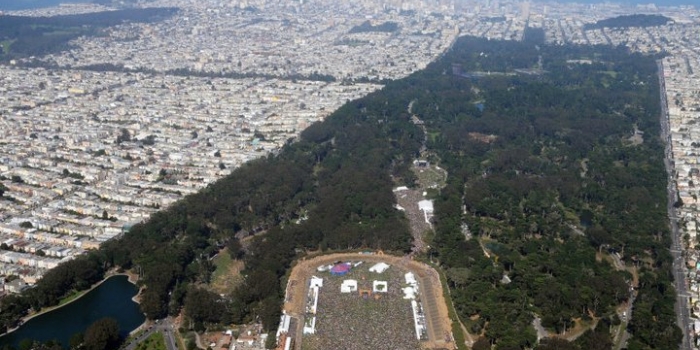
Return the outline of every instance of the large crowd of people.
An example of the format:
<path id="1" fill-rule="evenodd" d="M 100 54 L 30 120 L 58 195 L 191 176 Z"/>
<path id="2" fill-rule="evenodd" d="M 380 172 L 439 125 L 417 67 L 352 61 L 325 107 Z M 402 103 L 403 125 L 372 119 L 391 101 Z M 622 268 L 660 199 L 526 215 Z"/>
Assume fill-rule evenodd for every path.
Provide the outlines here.
<path id="1" fill-rule="evenodd" d="M 404 272 L 392 266 L 381 274 L 367 271 L 370 266 L 364 264 L 353 268 L 346 276 L 333 276 L 329 273 L 323 273 L 324 285 L 320 290 L 315 335 L 305 335 L 304 342 L 311 349 L 340 349 L 353 350 L 376 349 L 421 349 L 415 335 L 410 301 L 403 299 Z M 340 293 L 340 286 L 346 279 L 354 279 L 358 281 L 358 291 L 350 293 Z M 373 292 L 373 281 L 385 281 L 389 284 L 386 292 Z"/>

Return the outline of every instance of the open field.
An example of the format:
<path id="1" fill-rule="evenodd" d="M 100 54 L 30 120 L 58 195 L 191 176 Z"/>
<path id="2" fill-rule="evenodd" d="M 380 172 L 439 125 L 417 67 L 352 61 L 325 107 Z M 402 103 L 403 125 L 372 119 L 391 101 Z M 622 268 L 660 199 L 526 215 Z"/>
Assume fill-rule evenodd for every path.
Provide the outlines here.
<path id="1" fill-rule="evenodd" d="M 135 350 L 166 350 L 166 348 L 164 339 L 163 334 L 159 332 L 155 332 L 144 341 L 137 346 Z"/>
<path id="2" fill-rule="evenodd" d="M 422 189 L 426 189 L 430 188 L 437 189 L 444 187 L 447 177 L 447 173 L 445 170 L 434 165 L 431 165 L 423 167 L 414 166 L 413 169 L 417 177 Z"/>
<path id="3" fill-rule="evenodd" d="M 390 332 L 403 332 L 396 335 L 400 337 L 407 333 L 406 348 L 401 345 L 385 347 L 371 345 L 363 348 L 410 349 L 414 348 L 437 349 L 455 349 L 450 331 L 451 324 L 438 275 L 433 269 L 426 265 L 407 258 L 380 254 L 336 253 L 299 261 L 292 270 L 287 286 L 284 309 L 287 314 L 301 321 L 295 329 L 289 329 L 295 340 L 295 349 L 353 349 L 353 342 L 364 341 L 365 334 L 359 333 L 373 324 L 372 331 L 364 333 L 375 335 L 393 337 L 393 334 L 386 336 Z M 353 278 L 352 271 L 348 276 L 333 277 L 327 272 L 317 272 L 316 267 L 331 264 L 338 261 L 363 261 L 364 264 L 356 268 L 358 287 L 362 288 L 373 280 L 385 280 L 373 277 L 367 269 L 377 262 L 384 262 L 392 266 L 385 273 L 395 269 L 402 276 L 405 271 L 410 271 L 415 274 L 420 286 L 420 300 L 424 309 L 427 331 L 427 339 L 418 343 L 412 325 L 413 319 L 408 301 L 403 300 L 401 294 L 383 300 L 365 300 L 360 298 L 356 291 L 346 298 L 340 295 L 339 286 L 343 280 Z M 319 303 L 317 317 L 318 335 L 334 335 L 329 332 L 339 332 L 335 339 L 316 339 L 302 340 L 302 331 L 305 321 L 305 309 L 311 276 L 324 277 L 324 284 L 319 294 Z M 371 317 L 367 324 L 348 327 L 349 323 L 343 318 L 342 309 L 359 317 Z M 323 294 L 336 294 L 337 302 L 346 302 L 341 310 L 332 310 L 334 303 Z M 328 326 L 322 325 L 323 317 L 340 321 Z M 402 281 L 398 280 L 399 285 L 390 283 L 389 290 L 402 287 Z M 382 316 L 393 324 L 381 324 Z M 401 308 L 402 302 L 406 302 L 406 309 Z M 327 316 L 321 316 L 325 312 L 329 312 Z M 344 327 L 333 329 L 324 327 Z M 362 274 L 366 275 L 363 282 Z M 367 338 L 368 342 L 375 341 Z M 350 327 L 356 327 L 354 331 Z"/>
<path id="4" fill-rule="evenodd" d="M 240 260 L 235 260 L 231 258 L 227 250 L 228 249 L 223 249 L 220 253 L 211 260 L 216 267 L 212 275 L 210 284 L 212 292 L 213 291 L 220 294 L 230 294 L 242 280 L 240 273 L 244 266 L 243 262 Z"/>

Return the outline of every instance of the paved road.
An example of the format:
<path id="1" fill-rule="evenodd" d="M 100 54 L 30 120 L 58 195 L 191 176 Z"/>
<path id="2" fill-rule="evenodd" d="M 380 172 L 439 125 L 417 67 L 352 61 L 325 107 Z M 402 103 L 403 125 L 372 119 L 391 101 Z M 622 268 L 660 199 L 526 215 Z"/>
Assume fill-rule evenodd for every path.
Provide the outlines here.
<path id="1" fill-rule="evenodd" d="M 165 345 L 167 350 L 178 350 L 176 339 L 174 327 L 171 320 L 167 317 L 166 319 L 158 320 L 158 323 L 155 324 L 148 327 L 144 333 L 129 343 L 122 347 L 122 349 L 127 350 L 135 350 L 138 345 L 145 340 L 154 333 L 159 332 L 163 332 Z"/>
<path id="2" fill-rule="evenodd" d="M 165 319 L 167 320 L 162 324 L 161 328 L 164 333 L 164 339 L 167 350 L 178 350 L 176 339 L 174 326 L 172 324 L 169 319 Z"/>
<path id="3" fill-rule="evenodd" d="M 636 298 L 636 291 L 631 288 L 630 293 L 630 297 L 626 307 L 618 313 L 618 317 L 623 321 L 623 325 L 628 325 L 631 320 L 632 316 L 633 309 L 633 305 Z M 631 336 L 626 327 L 620 327 L 614 337 L 614 345 L 613 350 L 627 349 L 627 342 L 630 337 Z"/>
<path id="4" fill-rule="evenodd" d="M 614 347 L 612 348 L 615 350 L 625 349 L 627 346 L 627 340 L 629 339 L 630 335 L 626 327 L 630 322 L 632 317 L 633 307 L 637 292 L 634 289 L 635 285 L 631 281 L 630 286 L 630 295 L 626 307 L 623 309 L 619 310 L 617 314 L 623 323 L 621 327 L 619 327 L 613 338 Z M 610 256 L 614 263 L 616 270 L 621 271 L 626 270 L 625 264 L 621 261 L 619 253 L 611 253 Z"/>
<path id="5" fill-rule="evenodd" d="M 670 223 L 672 243 L 670 250 L 673 258 L 673 267 L 674 283 L 677 293 L 677 301 L 675 305 L 675 309 L 677 317 L 677 324 L 681 328 L 683 335 L 682 343 L 679 349 L 686 350 L 691 350 L 690 328 L 688 298 L 686 282 L 686 270 L 682 253 L 681 234 L 678 227 L 678 218 L 676 214 L 674 206 L 677 196 L 677 188 L 675 183 L 674 172 L 673 156 L 671 148 L 670 127 L 670 122 L 668 114 L 662 61 L 657 60 L 658 76 L 660 84 L 660 94 L 662 111 L 661 120 L 661 134 L 662 138 L 666 143 L 664 161 L 668 176 L 668 214 Z"/>

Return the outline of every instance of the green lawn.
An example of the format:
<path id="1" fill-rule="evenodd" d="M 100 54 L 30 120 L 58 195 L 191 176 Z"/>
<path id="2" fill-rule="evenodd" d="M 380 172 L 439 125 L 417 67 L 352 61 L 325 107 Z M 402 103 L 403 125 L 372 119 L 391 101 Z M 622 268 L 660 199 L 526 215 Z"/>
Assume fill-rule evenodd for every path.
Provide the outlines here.
<path id="1" fill-rule="evenodd" d="M 228 253 L 227 249 L 223 249 L 213 260 L 213 262 L 215 269 L 212 275 L 210 286 L 213 291 L 220 294 L 229 294 L 241 281 L 240 271 L 243 267 L 242 261 L 232 259 Z"/>
<path id="2" fill-rule="evenodd" d="M 227 249 L 223 249 L 217 256 L 213 258 L 213 262 L 216 268 L 212 275 L 212 279 L 215 280 L 221 278 L 225 275 L 227 271 L 234 261 L 229 254 Z"/>
<path id="3" fill-rule="evenodd" d="M 136 347 L 136 350 L 166 350 L 165 342 L 163 334 L 159 332 L 154 333 Z"/>
<path id="4" fill-rule="evenodd" d="M 60 300 L 57 306 L 61 306 L 66 304 L 82 296 L 86 293 L 90 291 L 90 289 L 86 289 L 88 290 L 77 291 L 73 290 L 71 293 Z"/>
<path id="5" fill-rule="evenodd" d="M 446 179 L 446 173 L 443 169 L 439 170 L 433 165 L 425 168 L 420 168 L 414 167 L 414 171 L 420 183 L 422 188 L 440 188 L 444 187 Z"/>

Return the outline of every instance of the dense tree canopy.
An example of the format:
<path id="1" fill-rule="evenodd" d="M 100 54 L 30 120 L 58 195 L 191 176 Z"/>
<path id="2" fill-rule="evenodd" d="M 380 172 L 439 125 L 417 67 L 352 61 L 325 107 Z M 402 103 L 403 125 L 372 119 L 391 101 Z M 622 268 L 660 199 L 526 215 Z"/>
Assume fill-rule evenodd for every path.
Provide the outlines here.
<path id="1" fill-rule="evenodd" d="M 634 14 L 632 15 L 624 15 L 606 19 L 600 20 L 594 23 L 584 25 L 584 30 L 589 30 L 605 28 L 618 28 L 641 27 L 661 26 L 673 21 L 673 19 L 660 15 Z"/>
<path id="2" fill-rule="evenodd" d="M 109 318 L 104 318 L 96 321 L 87 328 L 84 335 L 83 342 L 85 349 L 90 350 L 105 350 L 118 349 L 120 345 L 121 340 L 119 336 L 119 326 L 116 320 Z"/>
<path id="3" fill-rule="evenodd" d="M 519 43 L 491 42 L 479 39 L 465 39 L 453 49 L 454 53 L 417 75 L 423 86 L 431 86 L 430 91 L 408 90 L 417 97 L 413 109 L 424 119 L 430 135 L 428 147 L 436 152 L 451 175 L 435 204 L 437 225 L 433 251 L 446 269 L 455 307 L 472 332 L 480 333 L 499 348 L 530 347 L 536 339 L 530 321 L 538 315 L 543 326 L 558 333 L 574 326 L 574 320 L 613 317 L 616 306 L 629 299 L 630 272 L 617 270 L 603 258 L 609 253 L 620 253 L 624 261 L 636 262 L 640 276 L 656 286 L 640 283 L 635 308 L 630 330 L 641 343 L 663 349 L 679 341 L 679 331 L 674 324 L 673 305 L 675 293 L 671 285 L 668 228 L 665 216 L 665 175 L 662 162 L 663 150 L 659 134 L 658 84 L 654 59 L 630 54 L 622 49 L 538 46 L 528 42 Z M 599 348 L 609 348 L 610 335 L 597 329 L 591 335 Z M 668 311 L 654 321 L 643 315 L 654 307 Z M 633 142 L 632 135 L 642 132 L 642 142 Z M 591 64 L 577 64 L 582 58 L 594 58 Z M 493 70 L 487 77 L 469 72 Z M 464 224 L 473 237 L 465 241 Z"/>

